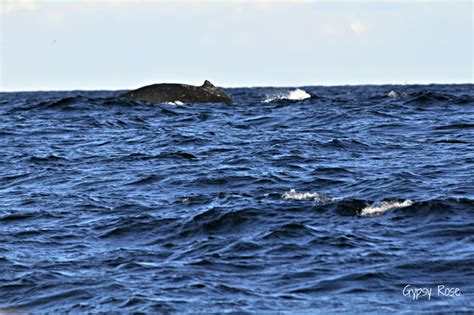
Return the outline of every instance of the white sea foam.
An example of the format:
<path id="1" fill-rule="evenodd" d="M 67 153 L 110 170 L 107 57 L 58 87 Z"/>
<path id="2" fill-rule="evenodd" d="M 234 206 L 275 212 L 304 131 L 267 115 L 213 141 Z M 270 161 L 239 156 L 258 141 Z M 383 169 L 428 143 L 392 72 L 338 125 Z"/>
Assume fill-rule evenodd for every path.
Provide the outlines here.
<path id="1" fill-rule="evenodd" d="M 393 91 L 391 91 L 388 93 L 388 97 L 392 98 L 396 98 L 400 96 L 398 92 L 397 94 L 397 92 L 392 90 Z"/>
<path id="2" fill-rule="evenodd" d="M 272 95 L 268 96 L 267 97 L 263 102 L 270 102 L 276 100 L 288 99 L 289 100 L 303 100 L 311 97 L 311 95 L 305 91 L 301 89 L 296 89 L 283 94 Z"/>
<path id="3" fill-rule="evenodd" d="M 167 102 L 164 104 L 173 105 L 184 105 L 184 103 L 180 101 L 175 101 L 173 102 Z"/>
<path id="4" fill-rule="evenodd" d="M 291 189 L 289 192 L 285 192 L 282 196 L 283 199 L 302 200 L 308 200 L 312 199 L 317 202 L 325 202 L 330 201 L 333 199 L 329 197 L 321 194 L 316 193 L 306 192 L 301 193 L 296 191 L 295 189 Z"/>
<path id="5" fill-rule="evenodd" d="M 390 210 L 394 209 L 407 207 L 412 205 L 414 201 L 408 200 L 404 200 L 403 202 L 397 201 L 383 201 L 381 202 L 377 205 L 370 206 L 363 209 L 362 208 L 361 215 L 364 216 L 368 216 L 379 215 L 384 213 Z"/>

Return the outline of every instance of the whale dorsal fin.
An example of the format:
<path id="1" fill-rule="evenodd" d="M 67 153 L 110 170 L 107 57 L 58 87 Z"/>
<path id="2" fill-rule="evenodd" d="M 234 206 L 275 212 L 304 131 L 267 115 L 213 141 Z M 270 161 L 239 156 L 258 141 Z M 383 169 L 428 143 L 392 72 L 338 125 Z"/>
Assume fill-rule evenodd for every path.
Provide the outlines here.
<path id="1" fill-rule="evenodd" d="M 205 81 L 202 86 L 202 88 L 215 88 L 215 87 L 210 81 L 206 80 Z"/>

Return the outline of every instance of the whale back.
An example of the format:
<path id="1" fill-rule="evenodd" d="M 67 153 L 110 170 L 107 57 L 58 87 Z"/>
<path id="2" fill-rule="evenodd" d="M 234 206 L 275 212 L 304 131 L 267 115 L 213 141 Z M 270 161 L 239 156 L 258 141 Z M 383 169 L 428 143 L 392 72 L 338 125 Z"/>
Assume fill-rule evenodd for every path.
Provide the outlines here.
<path id="1" fill-rule="evenodd" d="M 149 85 L 135 90 L 130 91 L 120 96 L 132 100 L 140 100 L 152 103 L 178 102 L 187 103 L 223 103 L 232 104 L 233 102 L 232 98 L 223 91 L 213 85 L 210 81 L 206 80 L 202 86 L 196 86 L 181 84 L 166 83 Z"/>

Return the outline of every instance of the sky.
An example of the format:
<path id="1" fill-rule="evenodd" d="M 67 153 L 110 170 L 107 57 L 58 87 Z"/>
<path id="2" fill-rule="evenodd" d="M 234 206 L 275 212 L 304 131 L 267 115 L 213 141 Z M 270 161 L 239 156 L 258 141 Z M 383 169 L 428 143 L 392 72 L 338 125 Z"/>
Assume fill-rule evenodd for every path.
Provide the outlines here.
<path id="1" fill-rule="evenodd" d="M 0 34 L 1 46 L 0 91 L 133 89 L 151 83 L 174 82 L 200 85 L 207 79 L 221 87 L 273 86 L 344 85 L 349 84 L 473 83 L 473 5 L 472 1 L 278 1 L 261 0 L 245 1 L 222 1 L 83 0 L 55 1 L 0 0 Z"/>

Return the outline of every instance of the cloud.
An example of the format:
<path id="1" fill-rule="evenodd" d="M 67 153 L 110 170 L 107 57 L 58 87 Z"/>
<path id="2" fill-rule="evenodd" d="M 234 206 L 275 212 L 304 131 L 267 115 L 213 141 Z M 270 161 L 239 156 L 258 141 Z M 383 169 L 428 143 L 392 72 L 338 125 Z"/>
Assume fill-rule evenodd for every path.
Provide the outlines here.
<path id="1" fill-rule="evenodd" d="M 352 30 L 354 33 L 359 34 L 360 34 L 366 31 L 367 28 L 366 25 L 359 21 L 355 21 L 350 24 L 351 31 Z"/>
<path id="2" fill-rule="evenodd" d="M 38 8 L 38 4 L 36 0 L 2 0 L 0 8 L 0 12 L 1 14 L 19 11 L 30 11 L 34 10 Z"/>

